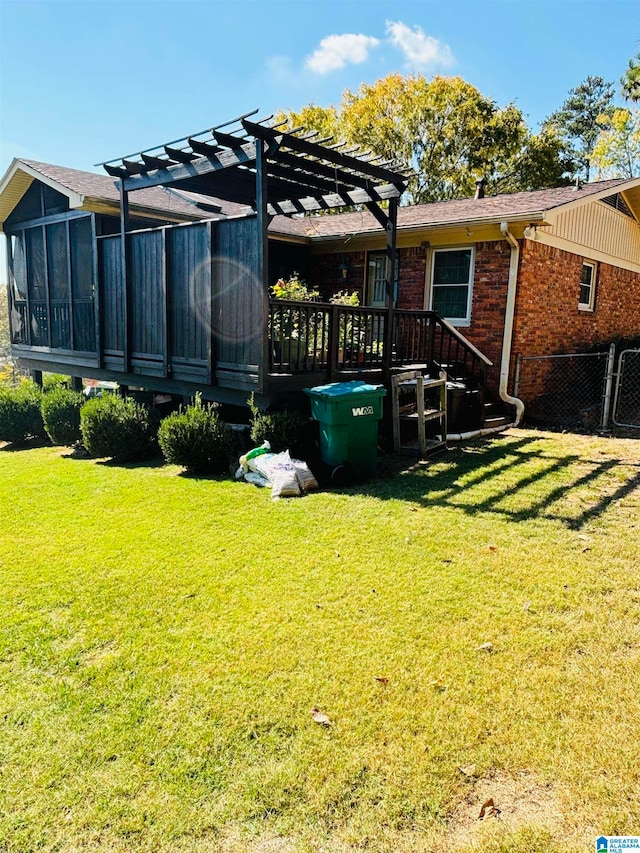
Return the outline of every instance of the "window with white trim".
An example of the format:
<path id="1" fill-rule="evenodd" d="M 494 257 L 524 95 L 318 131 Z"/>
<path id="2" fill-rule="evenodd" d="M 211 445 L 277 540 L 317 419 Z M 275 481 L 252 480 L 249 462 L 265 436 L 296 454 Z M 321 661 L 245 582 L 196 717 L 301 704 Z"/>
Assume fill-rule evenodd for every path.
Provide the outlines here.
<path id="1" fill-rule="evenodd" d="M 471 317 L 471 302 L 473 279 L 474 257 L 474 247 L 451 249 L 435 249 L 433 253 L 431 284 L 431 308 L 453 324 L 462 325 L 469 325 Z"/>
<path id="2" fill-rule="evenodd" d="M 579 294 L 579 302 L 578 307 L 580 310 L 593 311 L 595 302 L 596 270 L 596 263 L 584 261 L 582 267 Z"/>
<path id="3" fill-rule="evenodd" d="M 365 304 L 374 307 L 384 307 L 386 303 L 386 251 L 382 252 L 368 252 L 368 265 L 367 284 L 365 298 Z M 396 254 L 394 277 L 394 303 L 397 302 L 399 275 L 399 258 Z"/>

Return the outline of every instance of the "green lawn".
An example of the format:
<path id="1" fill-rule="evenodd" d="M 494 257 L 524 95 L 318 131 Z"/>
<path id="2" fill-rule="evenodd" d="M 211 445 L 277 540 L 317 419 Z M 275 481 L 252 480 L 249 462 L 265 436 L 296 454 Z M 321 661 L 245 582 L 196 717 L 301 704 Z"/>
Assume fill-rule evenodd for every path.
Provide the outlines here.
<path id="1" fill-rule="evenodd" d="M 0 851 L 179 853 L 327 851 L 480 851 L 492 853 L 564 853 L 592 850 L 598 834 L 637 834 L 640 825 L 640 442 L 519 431 L 444 453 L 432 463 L 402 470 L 385 461 L 381 478 L 361 489 L 272 503 L 269 492 L 231 481 L 185 478 L 170 466 L 123 467 L 76 459 L 53 447 L 0 451 Z M 491 797 L 501 813 L 479 821 L 480 806 Z M 329 716 L 331 728 L 311 719 L 314 706 Z"/>

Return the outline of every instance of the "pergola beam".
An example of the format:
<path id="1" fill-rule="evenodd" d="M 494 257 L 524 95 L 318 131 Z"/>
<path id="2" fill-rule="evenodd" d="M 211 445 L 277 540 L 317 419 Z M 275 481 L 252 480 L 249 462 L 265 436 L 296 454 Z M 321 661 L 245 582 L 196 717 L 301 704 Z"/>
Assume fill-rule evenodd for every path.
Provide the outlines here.
<path id="1" fill-rule="evenodd" d="M 398 182 L 398 173 L 348 155 L 334 149 L 330 149 L 301 138 L 279 133 L 271 128 L 244 119 L 241 124 L 249 134 L 257 138 L 269 141 L 275 140 L 279 135 L 284 137 L 282 145 L 292 150 L 346 169 L 353 170 L 356 174 L 389 183 Z"/>
<path id="2" fill-rule="evenodd" d="M 299 212 L 311 212 L 319 210 L 358 204 L 367 204 L 375 201 L 400 198 L 401 192 L 393 185 L 380 185 L 370 192 L 358 189 L 342 193 L 333 193 L 317 197 L 298 198 L 295 202 L 289 201 L 272 202 L 272 207 L 275 213 L 287 215 Z"/>
<path id="3" fill-rule="evenodd" d="M 187 164 L 179 164 L 160 169 L 152 175 L 147 174 L 133 175 L 123 179 L 125 190 L 132 191 L 153 186 L 166 186 L 177 182 L 210 174 L 242 165 L 255 164 L 256 148 L 255 142 L 251 142 L 237 148 L 222 151 L 218 154 L 204 157 Z"/>

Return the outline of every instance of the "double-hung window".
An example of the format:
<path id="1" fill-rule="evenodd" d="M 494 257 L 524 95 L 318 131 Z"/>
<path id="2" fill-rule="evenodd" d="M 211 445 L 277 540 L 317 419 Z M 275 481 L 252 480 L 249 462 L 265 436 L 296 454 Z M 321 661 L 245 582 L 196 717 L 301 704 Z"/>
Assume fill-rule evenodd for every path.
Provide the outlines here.
<path id="1" fill-rule="evenodd" d="M 595 299 L 596 275 L 596 263 L 584 261 L 582 267 L 579 294 L 579 302 L 578 306 L 579 310 L 590 311 L 594 311 Z"/>
<path id="2" fill-rule="evenodd" d="M 456 325 L 469 325 L 471 317 L 471 305 L 473 278 L 474 252 L 472 247 L 451 249 L 435 249 L 433 254 L 431 293 L 431 309 L 438 312 L 441 316 Z"/>

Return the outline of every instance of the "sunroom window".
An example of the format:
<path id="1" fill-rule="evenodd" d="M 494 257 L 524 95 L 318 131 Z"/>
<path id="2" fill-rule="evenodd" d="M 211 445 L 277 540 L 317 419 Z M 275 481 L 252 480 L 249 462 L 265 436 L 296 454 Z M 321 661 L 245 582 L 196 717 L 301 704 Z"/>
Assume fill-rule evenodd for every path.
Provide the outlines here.
<path id="1" fill-rule="evenodd" d="M 460 249 L 434 249 L 431 294 L 431 308 L 443 317 L 453 323 L 459 325 L 468 325 L 471 317 L 471 298 L 473 278 L 473 249 L 469 247 Z"/>

